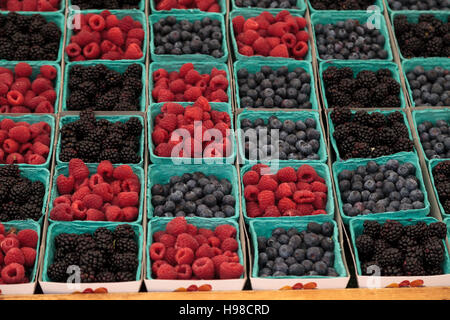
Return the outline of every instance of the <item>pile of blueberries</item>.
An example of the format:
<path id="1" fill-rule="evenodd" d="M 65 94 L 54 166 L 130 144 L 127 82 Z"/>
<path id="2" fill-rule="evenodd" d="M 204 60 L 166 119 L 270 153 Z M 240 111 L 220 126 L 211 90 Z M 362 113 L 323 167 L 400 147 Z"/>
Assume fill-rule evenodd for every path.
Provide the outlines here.
<path id="1" fill-rule="evenodd" d="M 418 130 L 421 143 L 425 153 L 428 159 L 433 159 L 450 158 L 450 132 L 449 123 L 445 120 L 437 120 L 434 124 L 430 121 L 425 121 L 418 125 Z"/>
<path id="2" fill-rule="evenodd" d="M 406 74 L 415 104 L 417 106 L 450 106 L 450 71 L 438 66 L 425 71 L 424 66 L 417 66 Z"/>
<path id="3" fill-rule="evenodd" d="M 398 160 L 392 160 L 380 165 L 373 161 L 369 161 L 366 165 L 359 166 L 354 170 L 344 170 L 338 174 L 339 189 L 343 203 L 343 212 L 348 216 L 354 216 L 388 212 L 394 212 L 415 209 L 421 209 L 425 207 L 424 200 L 424 195 L 420 189 L 420 182 L 416 176 L 416 167 L 411 163 L 407 162 L 400 164 Z"/>
<path id="4" fill-rule="evenodd" d="M 252 7 L 261 8 L 276 9 L 274 8 L 281 9 L 298 9 L 297 4 L 297 0 L 235 0 L 235 3 L 237 7 Z"/>
<path id="5" fill-rule="evenodd" d="M 450 10 L 450 2 L 447 0 L 392 0 L 388 0 L 389 7 L 393 10 L 420 10 L 424 11 L 429 10 L 437 10 L 435 11 L 444 10 Z"/>

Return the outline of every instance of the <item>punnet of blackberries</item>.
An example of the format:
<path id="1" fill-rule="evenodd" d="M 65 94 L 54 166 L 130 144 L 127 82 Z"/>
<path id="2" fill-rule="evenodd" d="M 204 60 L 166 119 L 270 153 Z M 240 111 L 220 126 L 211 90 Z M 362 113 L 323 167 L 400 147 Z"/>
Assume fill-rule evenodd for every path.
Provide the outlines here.
<path id="1" fill-rule="evenodd" d="M 354 113 L 348 108 L 336 108 L 329 114 L 334 126 L 333 137 L 336 142 L 340 157 L 344 160 L 354 158 L 376 158 L 402 152 L 411 152 L 415 149 L 412 141 L 409 137 L 409 132 L 405 122 L 405 117 L 401 112 L 395 111 L 387 114 L 379 112 L 373 112 L 369 113 L 363 110 L 359 110 Z"/>
<path id="2" fill-rule="evenodd" d="M 444 10 L 450 10 L 450 2 L 447 0 L 412 0 L 414 1 L 408 0 L 388 0 L 387 3 L 391 9 L 396 11 L 403 10 L 420 10 L 424 11 L 431 10 L 435 11 Z"/>
<path id="3" fill-rule="evenodd" d="M 96 111 L 138 111 L 140 108 L 140 100 L 143 93 L 142 72 L 142 66 L 138 64 L 132 64 L 122 73 L 109 68 L 103 64 L 98 64 L 91 66 L 75 65 L 70 69 L 68 79 L 68 86 L 70 90 L 70 94 L 67 98 L 66 103 L 67 110 L 72 111 L 79 111 L 91 108 Z"/>
<path id="4" fill-rule="evenodd" d="M 54 238 L 53 249 L 54 247 L 53 258 L 47 270 L 47 275 L 50 281 L 55 282 L 66 282 L 79 267 L 80 283 L 126 282 L 129 281 L 136 281 L 136 276 L 139 260 L 138 255 L 139 249 L 138 236 L 130 225 L 119 225 L 113 231 L 104 227 L 97 228 L 94 232 L 88 232 L 80 234 L 70 233 L 60 233 Z"/>
<path id="5" fill-rule="evenodd" d="M 281 120 L 276 116 L 272 116 L 267 119 L 258 118 L 253 121 L 245 118 L 241 120 L 241 126 L 243 138 L 245 157 L 250 160 L 265 160 L 269 159 L 286 160 L 319 160 L 320 158 L 318 154 L 320 146 L 320 139 L 321 135 L 318 129 L 319 125 L 315 119 L 311 118 L 307 118 L 303 120 Z"/>
<path id="6" fill-rule="evenodd" d="M 381 68 L 375 71 L 367 70 L 362 70 L 355 74 L 353 70 L 349 67 L 339 68 L 335 66 L 330 66 L 323 72 L 322 76 L 325 86 L 325 93 L 328 104 L 328 108 L 339 108 L 343 107 L 360 108 L 401 108 L 400 91 L 400 85 L 398 81 L 394 79 L 391 71 L 385 68 Z"/>
<path id="7" fill-rule="evenodd" d="M 372 0 L 310 0 L 311 6 L 316 10 L 367 10 L 369 6 L 374 5 L 376 1 Z"/>
<path id="8" fill-rule="evenodd" d="M 438 66 L 425 70 L 424 66 L 418 65 L 405 74 L 411 91 L 415 106 L 450 106 L 450 71 L 442 66 Z"/>
<path id="9" fill-rule="evenodd" d="M 235 3 L 237 7 L 253 7 L 257 8 L 278 9 L 298 9 L 297 4 L 298 0 L 235 0 Z"/>
<path id="10" fill-rule="evenodd" d="M 274 229 L 269 237 L 261 236 L 257 236 L 258 256 L 259 277 L 281 277 L 292 276 L 296 277 L 307 276 L 317 276 L 340 277 L 339 273 L 335 270 L 335 244 L 334 239 L 337 235 L 334 234 L 334 225 L 330 222 L 326 222 L 322 224 L 314 222 L 310 222 L 304 230 L 294 227 L 287 229 L 279 227 Z"/>
<path id="11" fill-rule="evenodd" d="M 141 0 L 99 0 L 95 1 L 87 0 L 72 0 L 72 5 L 78 6 L 81 10 L 98 9 L 138 9 Z"/>
<path id="12" fill-rule="evenodd" d="M 450 160 L 445 160 L 447 161 L 439 162 L 432 170 L 433 177 L 439 200 L 442 206 L 445 214 L 450 214 Z"/>
<path id="13" fill-rule="evenodd" d="M 180 176 L 172 176 L 167 184 L 156 184 L 151 187 L 151 202 L 154 208 L 153 215 L 157 217 L 192 217 L 196 216 L 206 218 L 226 218 L 235 216 L 235 207 L 237 199 L 233 196 L 233 186 L 229 180 L 212 175 L 207 175 L 201 172 L 196 172 L 192 173 L 185 173 Z"/>
<path id="14" fill-rule="evenodd" d="M 384 164 L 378 164 L 374 161 L 370 161 L 365 165 L 358 166 L 353 170 L 342 170 L 338 175 L 338 181 L 340 194 L 343 205 L 342 209 L 344 214 L 351 217 L 361 215 L 367 215 L 379 213 L 404 211 L 425 208 L 425 198 L 423 193 L 420 188 L 423 187 L 416 175 L 416 168 L 412 162 L 400 162 L 394 159 L 390 159 Z"/>
<path id="15" fill-rule="evenodd" d="M 23 176 L 21 171 L 17 165 L 8 165 L 0 167 L 0 221 L 5 222 L 15 220 L 28 220 L 26 219 L 39 220 L 42 216 L 42 210 L 46 187 L 40 180 L 34 180 L 34 181 Z"/>
<path id="16" fill-rule="evenodd" d="M 450 57 L 450 32 L 449 15 L 442 21 L 432 14 L 427 13 L 425 14 L 420 14 L 417 22 L 409 21 L 407 15 L 398 15 L 394 17 L 393 25 L 395 34 L 401 54 L 407 59 L 418 57 Z"/>
<path id="17" fill-rule="evenodd" d="M 450 158 L 450 133 L 449 122 L 445 120 L 441 119 L 442 120 L 430 121 L 425 121 L 421 123 L 416 127 L 419 133 L 419 137 L 426 156 L 429 159 L 433 159 Z"/>
<path id="18" fill-rule="evenodd" d="M 262 108 L 311 109 L 312 105 L 310 100 L 311 90 L 311 75 L 305 71 L 303 67 L 298 67 L 290 71 L 287 66 L 278 67 L 263 66 L 256 72 L 251 72 L 246 68 L 237 69 L 237 80 L 239 87 L 239 96 L 241 108 Z"/>
<path id="19" fill-rule="evenodd" d="M 445 224 L 441 222 L 435 222 L 427 223 L 423 221 L 412 221 L 404 225 L 400 221 L 388 220 L 383 223 L 373 220 L 364 220 L 362 233 L 355 240 L 362 275 L 374 275 L 389 276 L 431 276 L 443 274 L 443 264 L 445 259 L 447 259 L 443 239 L 445 239 L 447 230 Z"/>
<path id="20" fill-rule="evenodd" d="M 80 112 L 80 119 L 63 125 L 60 131 L 60 151 L 59 160 L 63 162 L 69 162 L 71 159 L 78 158 L 82 159 L 85 163 L 98 163 L 104 160 L 108 160 L 112 163 L 120 163 L 127 164 L 138 163 L 141 161 L 140 148 L 141 135 L 143 131 L 143 126 L 139 117 L 132 117 L 123 122 L 116 120 L 112 116 L 110 120 L 104 119 L 97 119 L 91 108 Z"/>

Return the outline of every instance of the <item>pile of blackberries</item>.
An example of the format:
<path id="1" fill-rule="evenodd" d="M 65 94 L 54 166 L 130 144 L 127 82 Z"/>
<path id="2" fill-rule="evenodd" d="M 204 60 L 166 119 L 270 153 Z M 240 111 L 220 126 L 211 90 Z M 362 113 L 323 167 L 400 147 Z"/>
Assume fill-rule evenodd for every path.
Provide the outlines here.
<path id="1" fill-rule="evenodd" d="M 440 20 L 432 14 L 421 14 L 418 19 L 418 22 L 409 22 L 406 15 L 397 15 L 394 19 L 394 29 L 396 38 L 402 55 L 408 59 L 416 57 L 450 57 L 450 30 L 449 17 L 443 21 Z"/>
<path id="2" fill-rule="evenodd" d="M 227 218 L 235 215 L 235 205 L 237 200 L 232 193 L 233 187 L 229 180 L 225 179 L 220 179 L 213 175 L 208 176 L 201 172 L 186 173 L 181 176 L 172 176 L 168 184 L 155 184 L 151 189 L 151 202 L 154 208 L 153 216 L 164 217 L 191 217 L 196 216 L 206 218 Z"/>
<path id="3" fill-rule="evenodd" d="M 237 79 L 239 86 L 239 95 L 241 108 L 294 108 L 311 109 L 312 105 L 310 101 L 311 87 L 311 75 L 306 72 L 303 68 L 298 67 L 291 71 L 285 66 L 275 69 L 269 66 L 262 66 L 259 72 L 251 73 L 245 68 L 237 70 Z"/>
<path id="4" fill-rule="evenodd" d="M 450 130 L 448 121 L 443 120 L 437 120 L 434 124 L 430 121 L 425 121 L 418 125 L 418 130 L 421 143 L 426 155 L 428 159 L 450 158 Z"/>
<path id="5" fill-rule="evenodd" d="M 45 194 L 45 190 L 46 186 L 40 181 L 32 181 L 28 178 L 22 177 L 18 166 L 14 165 L 8 165 L 0 167 L 0 221 L 5 222 L 15 220 L 23 220 L 32 219 L 38 221 L 42 216 L 43 201 Z"/>
<path id="6" fill-rule="evenodd" d="M 297 0 L 235 0 L 235 3 L 237 7 L 252 7 L 261 8 L 276 9 L 274 8 L 281 9 L 298 9 L 297 4 Z"/>
<path id="7" fill-rule="evenodd" d="M 34 61 L 39 60 L 57 60 L 60 46 L 61 32 L 60 28 L 53 22 L 48 22 L 44 16 L 39 14 L 29 15 L 21 15 L 11 11 L 8 15 L 0 14 L 0 60 L 6 60 L 23 61 L 30 60 Z"/>
<path id="8" fill-rule="evenodd" d="M 414 100 L 415 106 L 450 106 L 450 71 L 439 66 L 433 68 L 425 71 L 424 66 L 417 66 L 406 74 L 410 88 L 412 92 L 412 97 Z"/>
<path id="9" fill-rule="evenodd" d="M 433 177 L 435 182 L 435 186 L 438 194 L 439 200 L 446 214 L 450 214 L 450 160 L 449 160 L 438 163 L 432 170 Z"/>
<path id="10" fill-rule="evenodd" d="M 339 21 L 334 24 L 317 24 L 314 26 L 316 35 L 317 47 L 320 58 L 326 60 L 330 59 L 349 60 L 388 59 L 388 53 L 384 48 L 386 40 L 383 34 L 377 29 L 365 24 L 362 25 L 356 20 L 349 19 L 345 21 Z"/>
<path id="11" fill-rule="evenodd" d="M 355 78 L 353 70 L 349 67 L 338 68 L 334 66 L 330 66 L 324 71 L 322 75 L 325 86 L 325 91 L 329 109 L 330 108 L 348 107 L 353 108 L 390 108 L 388 107 L 397 108 L 401 107 L 400 92 L 400 84 L 394 79 L 390 70 L 382 68 L 376 71 L 364 70 L 360 71 Z"/>
<path id="12" fill-rule="evenodd" d="M 335 259 L 333 238 L 334 228 L 333 224 L 329 222 L 321 224 L 314 222 L 310 222 L 305 230 L 300 231 L 294 227 L 287 230 L 283 228 L 275 228 L 270 237 L 257 236 L 258 248 L 258 253 L 259 277 L 310 276 L 321 276 L 338 277 L 339 275 L 334 268 Z"/>
<path id="13" fill-rule="evenodd" d="M 245 157 L 250 160 L 266 160 L 270 159 L 285 160 L 302 160 L 306 159 L 313 160 L 319 160 L 318 152 L 320 147 L 320 131 L 316 129 L 318 125 L 315 119 L 311 118 L 296 121 L 288 120 L 281 121 L 275 116 L 271 116 L 267 121 L 259 117 L 253 121 L 246 119 L 241 120 L 241 127 L 243 131 L 243 137 Z"/>
<path id="14" fill-rule="evenodd" d="M 366 10 L 370 6 L 374 4 L 375 0 L 310 0 L 311 5 L 314 9 L 319 10 Z"/>
<path id="15" fill-rule="evenodd" d="M 94 113 L 90 108 L 80 113 L 80 119 L 63 125 L 60 132 L 60 139 L 61 147 L 59 160 L 63 162 L 69 162 L 71 159 L 78 158 L 82 159 L 85 163 L 98 163 L 104 160 L 108 160 L 114 163 L 122 163 L 127 164 L 138 163 L 141 161 L 140 150 L 140 143 L 143 127 L 140 118 L 133 117 L 124 122 L 118 121 L 114 122 L 104 119 L 97 120 Z"/>
<path id="16" fill-rule="evenodd" d="M 100 9 L 137 9 L 139 6 L 140 0 L 98 0 L 94 1 L 90 0 L 72 0 L 72 5 L 79 6 L 81 10 Z"/>
<path id="17" fill-rule="evenodd" d="M 443 274 L 442 264 L 445 258 L 445 252 L 443 239 L 445 239 L 447 231 L 445 223 L 439 222 L 435 222 L 427 224 L 421 221 L 415 222 L 409 225 L 402 225 L 399 221 L 388 220 L 384 223 L 380 223 L 374 220 L 365 220 L 363 226 L 363 233 L 356 238 L 356 246 L 361 266 L 362 275 L 372 275 L 377 271 L 381 272 L 381 276 L 426 276 L 439 275 Z"/>
<path id="18" fill-rule="evenodd" d="M 380 165 L 373 161 L 370 161 L 365 165 L 358 166 L 355 170 L 343 170 L 338 175 L 339 190 L 343 204 L 343 213 L 348 216 L 367 215 L 376 213 L 393 212 L 416 209 L 421 209 L 425 207 L 424 200 L 424 195 L 420 188 L 420 182 L 416 175 L 416 169 L 413 163 L 405 162 L 400 164 L 398 160 L 390 160 Z"/>
<path id="19" fill-rule="evenodd" d="M 173 55 L 194 54 L 200 54 L 209 55 L 215 58 L 221 58 L 224 54 L 224 48 L 222 48 L 223 35 L 220 21 L 208 17 L 192 22 L 185 20 L 177 21 L 176 17 L 172 16 L 168 16 L 153 24 L 153 29 L 154 33 L 153 38 L 155 49 L 154 54 L 161 55 L 169 54 Z"/>
<path id="20" fill-rule="evenodd" d="M 450 10 L 450 4 L 448 0 L 388 0 L 389 7 L 393 10 L 422 10 L 420 11 L 435 10 L 437 11 L 442 10 Z"/>
<path id="21" fill-rule="evenodd" d="M 373 112 L 369 114 L 368 112 L 361 110 L 353 114 L 349 108 L 336 108 L 329 114 L 334 125 L 334 129 L 333 136 L 336 142 L 340 155 L 340 159 L 361 158 L 375 158 L 401 152 L 410 152 L 415 148 L 409 136 L 408 128 L 405 124 L 405 119 L 402 113 L 398 111 L 392 112 L 386 115 L 380 112 Z"/>
<path id="22" fill-rule="evenodd" d="M 50 280 L 54 282 L 66 282 L 68 277 L 73 273 L 73 268 L 71 273 L 69 267 L 74 266 L 78 267 L 80 271 L 80 279 L 81 283 L 121 282 L 132 281 L 136 281 L 136 274 L 139 262 L 138 257 L 139 247 L 138 236 L 130 225 L 119 225 L 112 231 L 104 227 L 97 228 L 93 233 L 74 234 L 76 233 L 62 233 L 57 235 L 54 240 L 54 246 L 55 250 L 53 260 L 48 269 L 47 274 Z"/>

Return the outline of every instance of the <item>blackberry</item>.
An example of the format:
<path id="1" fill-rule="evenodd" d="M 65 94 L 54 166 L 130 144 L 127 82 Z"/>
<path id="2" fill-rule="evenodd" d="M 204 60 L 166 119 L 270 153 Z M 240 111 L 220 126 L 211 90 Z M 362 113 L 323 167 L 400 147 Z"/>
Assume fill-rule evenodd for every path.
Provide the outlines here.
<path id="1" fill-rule="evenodd" d="M 396 142 L 396 140 L 398 137 L 393 129 L 392 129 L 388 127 L 383 127 L 378 130 L 378 134 L 379 140 L 381 143 L 381 144 L 392 145 Z"/>
<path id="2" fill-rule="evenodd" d="M 117 272 L 115 275 L 115 281 L 118 282 L 124 282 L 135 281 L 136 279 L 136 275 L 130 272 Z"/>
<path id="3" fill-rule="evenodd" d="M 341 124 L 343 124 L 351 120 L 352 114 L 349 108 L 339 108 L 337 109 L 333 109 L 333 110 L 330 115 L 331 118 L 335 126 Z"/>
<path id="4" fill-rule="evenodd" d="M 96 249 L 97 247 L 96 243 L 92 236 L 89 234 L 84 234 L 86 235 L 81 235 L 77 238 L 76 251 L 81 252 L 87 252 L 85 251 Z"/>
<path id="5" fill-rule="evenodd" d="M 107 160 L 111 161 L 113 163 L 120 163 L 121 161 L 121 157 L 118 150 L 116 149 L 105 149 L 100 153 L 99 158 L 100 161 Z"/>
<path id="6" fill-rule="evenodd" d="M 365 107 L 370 106 L 371 100 L 371 95 L 370 90 L 365 88 L 361 88 L 355 92 L 354 93 L 353 97 L 356 101 L 360 103 Z"/>
<path id="7" fill-rule="evenodd" d="M 45 56 L 45 51 L 41 46 L 37 45 L 34 45 L 30 47 L 29 54 L 30 60 L 37 60 L 42 59 L 43 56 Z"/>
<path id="8" fill-rule="evenodd" d="M 118 271 L 131 272 L 136 272 L 137 267 L 138 263 L 137 255 L 133 253 L 114 253 L 111 259 L 111 265 L 114 270 L 118 272 Z"/>
<path id="9" fill-rule="evenodd" d="M 368 258 L 372 257 L 374 250 L 374 242 L 372 238 L 368 235 L 363 234 L 359 236 L 356 240 L 356 246 L 358 250 L 358 254 L 360 255 L 360 259 L 364 259 L 364 257 Z"/>
<path id="10" fill-rule="evenodd" d="M 445 224 L 441 222 L 433 222 L 435 223 L 430 223 L 427 228 L 426 237 L 429 238 L 436 237 L 440 239 L 445 239 L 447 232 L 446 224 Z"/>
<path id="11" fill-rule="evenodd" d="M 409 225 L 404 227 L 404 234 L 410 238 L 413 239 L 420 241 L 424 238 L 428 227 L 426 223 L 421 221 L 413 225 Z"/>
<path id="12" fill-rule="evenodd" d="M 17 220 L 23 220 L 23 219 L 20 214 L 20 206 L 11 202 L 7 203 L 2 204 L 1 209 L 2 214 L 4 219 L 6 219 L 6 221 Z M 3 218 L 2 221 L 4 221 Z"/>
<path id="13" fill-rule="evenodd" d="M 126 71 L 124 72 L 123 77 L 124 79 L 131 78 L 135 78 L 140 79 L 142 75 L 142 69 L 141 65 L 134 63 L 127 67 Z"/>
<path id="14" fill-rule="evenodd" d="M 101 149 L 99 142 L 95 142 L 87 140 L 83 140 L 79 142 L 78 141 L 77 152 L 79 157 L 85 162 L 99 162 L 98 159 Z"/>
<path id="15" fill-rule="evenodd" d="M 385 77 L 392 77 L 392 73 L 389 69 L 385 68 L 382 68 L 376 71 L 376 75 L 378 79 L 383 79 Z"/>
<path id="16" fill-rule="evenodd" d="M 379 103 L 383 103 L 384 99 L 389 95 L 389 90 L 387 84 L 383 83 L 375 87 L 372 91 L 372 97 Z"/>
<path id="17" fill-rule="evenodd" d="M 50 280 L 54 282 L 65 282 L 68 276 L 67 271 L 67 269 L 68 265 L 64 262 L 55 262 L 50 265 L 48 269 L 47 274 Z"/>
<path id="18" fill-rule="evenodd" d="M 8 165 L 0 167 L 0 177 L 8 177 L 19 178 L 20 176 L 20 171 L 18 166 L 16 165 Z"/>
<path id="19" fill-rule="evenodd" d="M 371 88 L 378 82 L 376 75 L 373 71 L 365 70 L 363 70 L 357 74 L 356 79 L 358 87 L 370 89 Z"/>
<path id="20" fill-rule="evenodd" d="M 34 196 L 38 197 L 43 198 L 45 194 L 45 188 L 44 184 L 40 181 L 36 181 L 32 182 L 30 187 L 31 191 L 31 195 Z M 41 198 L 40 200 L 42 200 Z"/>
<path id="21" fill-rule="evenodd" d="M 374 148 L 373 148 L 371 153 L 371 157 L 373 158 L 377 158 L 383 156 L 392 154 L 392 149 L 387 146 L 378 146 Z"/>
<path id="22" fill-rule="evenodd" d="M 429 267 L 435 267 L 440 266 L 440 265 L 444 259 L 444 250 L 441 242 L 437 240 L 430 240 L 432 241 L 428 241 L 423 245 L 424 261 L 425 265 Z"/>
<path id="23" fill-rule="evenodd" d="M 417 245 L 419 246 L 416 246 L 408 247 L 405 252 L 405 257 L 408 258 L 414 258 L 422 262 L 423 262 L 424 256 L 423 250 L 421 246 Z"/>
<path id="24" fill-rule="evenodd" d="M 31 219 L 36 221 L 40 219 L 42 215 L 42 198 L 38 199 L 39 203 L 38 204 L 34 203 L 26 203 L 20 207 L 19 212 L 19 213 L 22 218 L 21 220 Z"/>
<path id="25" fill-rule="evenodd" d="M 114 251 L 114 242 L 113 235 L 111 231 L 103 227 L 100 227 L 94 232 L 93 237 L 96 243 L 98 249 L 106 256 L 111 255 Z"/>
<path id="26" fill-rule="evenodd" d="M 83 110 L 90 106 L 89 100 L 87 96 L 84 92 L 80 91 L 72 91 L 67 101 L 67 106 L 68 110 L 73 110 L 78 111 Z"/>
<path id="27" fill-rule="evenodd" d="M 365 220 L 363 224 L 364 229 L 363 230 L 363 234 L 365 234 L 369 236 L 373 239 L 378 239 L 381 229 L 381 224 L 374 220 Z"/>
<path id="28" fill-rule="evenodd" d="M 408 249 L 408 248 L 417 246 L 418 245 L 417 241 L 407 236 L 402 236 L 398 241 L 397 246 L 404 254 Z"/>
<path id="29" fill-rule="evenodd" d="M 122 81 L 122 75 L 118 72 L 113 70 L 109 70 L 106 74 L 104 79 L 109 87 L 116 87 L 121 85 Z"/>
<path id="30" fill-rule="evenodd" d="M 138 251 L 138 247 L 134 239 L 126 238 L 120 238 L 115 241 L 115 248 L 116 252 L 121 253 L 131 252 L 132 253 L 137 253 Z"/>
<path id="31" fill-rule="evenodd" d="M 383 99 L 381 103 L 380 102 L 380 107 L 387 108 L 400 108 L 401 106 L 401 102 L 398 96 L 391 95 Z"/>
<path id="32" fill-rule="evenodd" d="M 41 28 L 41 33 L 44 37 L 47 40 L 51 42 L 59 42 L 59 41 L 61 37 L 61 31 L 58 27 L 54 22 L 49 22 Z"/>
<path id="33" fill-rule="evenodd" d="M 63 162 L 68 162 L 72 159 L 77 158 L 78 154 L 76 150 L 72 148 L 65 148 L 61 150 L 60 155 L 60 160 Z"/>
<path id="34" fill-rule="evenodd" d="M 402 268 L 398 266 L 387 266 L 382 268 L 382 276 L 402 276 L 403 274 Z"/>
<path id="35" fill-rule="evenodd" d="M 391 220 L 387 220 L 382 226 L 380 232 L 380 237 L 391 243 L 395 243 L 398 239 L 399 240 L 403 233 L 403 226 L 400 222 Z"/>
<path id="36" fill-rule="evenodd" d="M 16 48 L 14 55 L 14 60 L 20 61 L 21 60 L 28 60 L 30 59 L 29 54 L 30 48 L 27 46 L 23 46 L 23 45 Z"/>
<path id="37" fill-rule="evenodd" d="M 400 266 L 403 260 L 403 258 L 402 254 L 400 250 L 395 248 L 389 248 L 384 251 L 377 257 L 377 261 L 379 262 L 382 267 L 393 266 Z"/>
<path id="38" fill-rule="evenodd" d="M 394 111 L 396 112 L 392 112 L 387 115 L 387 119 L 389 124 L 393 125 L 397 123 L 404 125 L 404 118 L 402 113 L 398 111 Z"/>
<path id="39" fill-rule="evenodd" d="M 374 128 L 378 128 L 384 126 L 386 123 L 386 118 L 382 113 L 378 112 L 374 112 L 370 114 L 370 118 L 369 125 Z"/>
<path id="40" fill-rule="evenodd" d="M 137 118 L 130 118 L 130 119 L 126 121 L 125 125 L 127 133 L 132 136 L 140 136 L 142 132 L 143 127 L 141 121 Z"/>
<path id="41" fill-rule="evenodd" d="M 64 256 L 62 259 L 63 262 L 65 262 L 67 266 L 78 266 L 80 263 L 80 256 L 78 252 L 69 252 L 71 253 L 64 254 Z M 61 252 L 60 253 L 61 255 Z"/>
<path id="42" fill-rule="evenodd" d="M 425 271 L 423 266 L 420 260 L 411 257 L 407 257 L 404 262 L 403 265 L 403 270 L 405 275 L 408 276 L 421 276 L 425 275 Z"/>
<path id="43" fill-rule="evenodd" d="M 437 275 L 441 275 L 445 273 L 444 272 L 441 266 L 438 266 L 434 267 L 426 267 L 425 270 L 425 274 L 431 276 Z"/>
<path id="44" fill-rule="evenodd" d="M 95 282 L 96 278 L 96 273 L 93 267 L 87 265 L 84 265 L 80 266 L 80 277 L 81 283 L 91 283 Z"/>
<path id="45" fill-rule="evenodd" d="M 120 224 L 122 225 L 118 225 L 114 231 L 113 234 L 114 239 L 118 240 L 119 239 L 134 239 L 135 237 L 135 233 L 133 229 L 130 225 L 126 224 Z"/>
<path id="46" fill-rule="evenodd" d="M 361 269 L 362 275 L 373 275 L 373 274 L 377 267 L 378 268 L 379 268 L 378 263 L 375 261 L 368 261 L 366 262 L 365 262 L 361 265 Z"/>
<path id="47" fill-rule="evenodd" d="M 107 271 L 106 271 L 98 273 L 95 277 L 95 282 L 104 283 L 111 282 L 115 282 L 116 280 L 115 274 L 111 272 Z"/>
<path id="48" fill-rule="evenodd" d="M 76 248 L 77 242 L 77 236 L 76 234 L 62 233 L 55 237 L 55 245 L 56 249 L 60 249 L 64 252 L 67 253 L 74 252 Z"/>
<path id="49" fill-rule="evenodd" d="M 404 137 L 399 137 L 393 146 L 393 150 L 396 152 L 400 152 L 404 151 L 406 152 L 410 152 L 414 150 L 414 145 L 412 141 L 408 138 Z"/>
<path id="50" fill-rule="evenodd" d="M 337 85 L 342 78 L 341 78 L 338 73 L 339 71 L 338 67 L 332 66 L 328 68 L 322 73 L 322 78 L 325 84 L 325 85 L 329 86 L 333 85 Z"/>
<path id="51" fill-rule="evenodd" d="M 368 144 L 364 142 L 356 142 L 354 145 L 354 149 L 352 152 L 352 158 L 366 158 L 370 156 L 371 152 L 371 150 Z"/>
<path id="52" fill-rule="evenodd" d="M 383 239 L 377 239 L 376 241 L 375 239 L 374 248 L 375 258 L 378 258 L 386 249 L 390 248 L 390 246 L 388 242 Z"/>
<path id="53" fill-rule="evenodd" d="M 99 250 L 89 250 L 80 255 L 80 263 L 87 266 L 91 267 L 95 270 L 100 270 L 105 264 L 105 260 L 101 251 Z"/>
<path id="54" fill-rule="evenodd" d="M 137 155 L 136 151 L 130 148 L 124 147 L 121 151 L 121 162 L 124 163 L 139 163 L 141 159 L 142 158 L 138 155 Z"/>

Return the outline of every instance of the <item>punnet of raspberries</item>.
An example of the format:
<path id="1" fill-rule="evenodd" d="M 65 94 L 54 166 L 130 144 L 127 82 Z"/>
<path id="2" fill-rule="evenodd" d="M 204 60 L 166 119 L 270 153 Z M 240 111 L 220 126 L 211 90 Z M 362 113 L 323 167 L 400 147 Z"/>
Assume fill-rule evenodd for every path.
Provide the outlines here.
<path id="1" fill-rule="evenodd" d="M 232 142 L 231 137 L 231 116 L 226 112 L 213 110 L 205 97 L 199 97 L 193 105 L 185 107 L 176 103 L 166 103 L 162 106 L 161 113 L 157 115 L 154 121 L 154 126 L 152 134 L 152 142 L 155 147 L 154 152 L 156 156 L 165 157 L 203 158 L 226 157 L 231 155 Z M 217 138 L 219 131 L 221 134 L 221 139 Z M 212 138 L 214 134 L 216 139 Z"/>
<path id="2" fill-rule="evenodd" d="M 139 3 L 140 5 L 141 0 L 99 0 L 95 1 L 89 0 L 73 0 L 70 2 L 74 5 L 79 6 L 81 10 L 100 9 L 135 9 L 139 8 Z"/>
<path id="3" fill-rule="evenodd" d="M 32 271 L 36 261 L 38 242 L 38 235 L 35 230 L 29 229 L 18 230 L 12 226 L 8 231 L 1 222 L 0 224 L 0 283 L 1 285 L 29 283 Z"/>
<path id="4" fill-rule="evenodd" d="M 89 13 L 87 14 L 78 14 L 74 16 L 73 21 L 75 25 L 79 22 L 82 27 L 74 29 L 69 43 L 66 47 L 65 51 L 71 61 L 79 61 L 99 59 L 106 60 L 120 60 L 124 59 L 131 60 L 137 60 L 143 58 L 143 44 L 145 41 L 145 32 L 142 25 L 138 20 L 134 20 L 132 16 L 127 16 L 120 18 L 106 10 L 98 14 Z"/>
<path id="5" fill-rule="evenodd" d="M 233 28 L 239 53 L 245 56 L 258 56 L 289 58 L 293 58 L 297 60 L 303 60 L 307 54 L 309 49 L 308 45 L 309 39 L 309 35 L 306 29 L 306 18 L 291 15 L 288 10 L 283 10 L 275 16 L 271 13 L 266 11 L 257 16 L 246 19 L 242 16 L 237 16 L 232 19 Z"/>
<path id="6" fill-rule="evenodd" d="M 140 194 L 141 186 L 139 177 L 134 173 L 132 168 L 128 165 L 121 165 L 114 168 L 110 161 L 102 161 L 97 167 L 96 173 L 90 174 L 89 169 L 81 159 L 72 159 L 69 163 L 69 168 L 68 176 L 61 174 L 56 178 L 56 184 L 58 193 L 58 197 L 53 200 L 53 208 L 50 213 L 50 219 L 58 221 L 71 221 L 75 220 L 129 222 L 136 221 L 139 212 Z"/>
<path id="7" fill-rule="evenodd" d="M 202 11 L 213 12 L 219 13 L 221 10 L 220 6 L 217 0 L 150 0 L 155 2 L 156 6 L 156 10 L 160 10 L 183 9 L 198 9 Z"/>
<path id="8" fill-rule="evenodd" d="M 242 265 L 238 255 L 239 245 L 237 238 L 237 231 L 234 226 L 227 224 L 219 225 L 213 230 L 198 227 L 188 223 L 184 217 L 177 217 L 170 221 L 166 226 L 165 230 L 158 231 L 153 234 L 153 242 L 149 250 L 153 278 L 160 280 L 210 280 L 219 279 L 223 280 L 240 278 L 244 271 L 244 266 Z"/>
<path id="9" fill-rule="evenodd" d="M 60 0 L 23 0 L 25 1 L 19 0 L 6 0 L 0 2 L 0 10 L 15 11 L 34 11 L 47 12 L 58 11 L 60 8 Z"/>
<path id="10" fill-rule="evenodd" d="M 52 130 L 49 124 L 43 121 L 34 123 L 31 124 L 25 121 L 15 121 L 10 118 L 1 120 L 0 125 L 0 164 L 26 164 L 37 165 L 44 164 L 49 156 L 51 139 L 50 136 Z"/>
<path id="11" fill-rule="evenodd" d="M 304 216 L 326 214 L 327 195 L 328 189 L 324 179 L 318 174 L 314 168 L 307 164 L 300 166 L 297 170 L 292 167 L 281 168 L 277 173 L 271 174 L 269 166 L 262 164 L 257 164 L 244 174 L 242 180 L 244 187 L 244 197 L 246 201 L 246 212 L 248 217 L 252 218 L 261 217 Z"/>
<path id="12" fill-rule="evenodd" d="M 229 84 L 226 71 L 213 67 L 210 73 L 202 74 L 196 70 L 194 64 L 190 63 L 186 63 L 177 71 L 169 72 L 162 68 L 155 71 L 152 74 L 154 86 L 152 93 L 153 98 L 158 102 L 167 102 L 171 101 L 184 102 L 194 102 L 200 97 L 204 97 L 211 102 L 228 102 L 228 96 L 227 92 Z"/>

